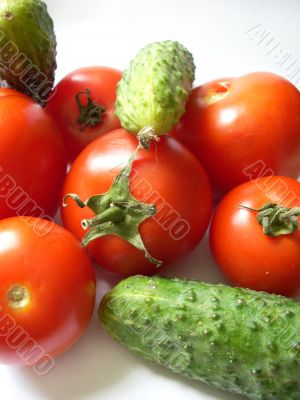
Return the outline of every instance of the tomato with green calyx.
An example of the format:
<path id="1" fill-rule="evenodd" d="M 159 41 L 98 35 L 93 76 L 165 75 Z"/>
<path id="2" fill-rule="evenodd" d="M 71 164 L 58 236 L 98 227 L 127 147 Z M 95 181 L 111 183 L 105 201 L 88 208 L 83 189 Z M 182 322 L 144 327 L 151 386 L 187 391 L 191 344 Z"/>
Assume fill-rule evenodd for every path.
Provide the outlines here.
<path id="1" fill-rule="evenodd" d="M 52 365 L 52 358 L 59 355 L 67 350 L 80 338 L 87 326 L 93 313 L 95 301 L 95 276 L 92 263 L 85 250 L 77 239 L 68 231 L 50 221 L 31 217 L 14 217 L 0 221 L 0 363 L 32 365 L 37 368 L 42 368 L 42 358 L 46 363 L 45 368 Z"/>
<path id="2" fill-rule="evenodd" d="M 206 174 L 201 165 L 189 151 L 173 138 L 164 136 L 157 141 L 153 140 L 148 149 L 141 148 L 135 135 L 128 132 L 123 129 L 119 129 L 106 134 L 91 143 L 74 162 L 67 176 L 63 190 L 65 201 L 61 211 L 64 226 L 72 232 L 87 245 L 89 250 L 96 262 L 109 271 L 125 276 L 140 273 L 150 274 L 158 271 L 157 266 L 171 263 L 191 251 L 200 241 L 209 223 L 211 212 L 211 194 L 210 187 Z M 145 139 L 140 135 L 140 141 L 145 145 Z"/>
<path id="3" fill-rule="evenodd" d="M 73 161 L 80 152 L 85 146 L 96 138 L 107 132 L 121 127 L 119 120 L 115 115 L 115 107 L 117 84 L 122 76 L 121 71 L 112 68 L 104 67 L 86 67 L 74 71 L 67 75 L 54 88 L 54 92 L 45 109 L 53 116 L 63 135 L 70 161 Z"/>
<path id="4" fill-rule="evenodd" d="M 218 205 L 211 224 L 210 235 L 210 245 L 216 262 L 229 280 L 235 285 L 257 290 L 261 290 L 284 295 L 295 295 L 300 288 L 300 232 L 299 228 L 300 202 L 300 183 L 290 177 L 270 176 L 247 182 L 238 186 L 226 195 Z"/>
<path id="5" fill-rule="evenodd" d="M 186 112 L 173 132 L 174 136 L 188 146 L 201 162 L 206 170 L 211 181 L 213 189 L 218 196 L 223 195 L 236 186 L 249 180 L 268 175 L 285 175 L 296 178 L 300 175 L 300 94 L 296 87 L 285 79 L 272 73 L 256 72 L 241 77 L 220 79 L 203 85 L 194 89 L 186 106 Z"/>

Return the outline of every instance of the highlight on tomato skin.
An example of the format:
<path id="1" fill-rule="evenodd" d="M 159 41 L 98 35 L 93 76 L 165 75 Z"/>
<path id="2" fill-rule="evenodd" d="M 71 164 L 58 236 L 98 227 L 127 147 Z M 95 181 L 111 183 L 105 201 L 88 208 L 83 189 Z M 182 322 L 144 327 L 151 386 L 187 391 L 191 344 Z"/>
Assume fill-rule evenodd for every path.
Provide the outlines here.
<path id="1" fill-rule="evenodd" d="M 280 76 L 267 72 L 254 72 L 240 77 L 219 79 L 204 84 L 193 89 L 186 107 L 186 111 L 179 123 L 172 131 L 172 135 L 183 143 L 193 152 L 203 165 L 210 179 L 214 193 L 219 198 L 238 185 L 251 179 L 255 179 L 262 175 L 284 175 L 297 178 L 300 172 L 300 92 L 292 83 Z M 262 164 L 256 169 L 258 161 Z M 253 171 L 249 174 L 251 166 Z"/>
<path id="2" fill-rule="evenodd" d="M 300 232 L 299 228 L 300 202 L 300 183 L 294 179 L 283 176 L 268 176 L 239 185 L 227 194 L 218 205 L 212 220 L 210 230 L 210 245 L 213 257 L 225 276 L 233 285 L 289 296 L 293 296 L 300 292 Z"/>
<path id="3" fill-rule="evenodd" d="M 51 115 L 56 122 L 62 134 L 64 139 L 69 161 L 72 162 L 87 145 L 92 141 L 103 134 L 110 131 L 121 127 L 119 120 L 115 115 L 115 107 L 117 84 L 120 80 L 122 76 L 122 72 L 113 68 L 101 66 L 95 66 L 93 67 L 86 67 L 75 70 L 66 75 L 54 88 L 54 94 L 49 100 L 46 107 L 46 111 Z"/>
<path id="4" fill-rule="evenodd" d="M 146 259 L 144 253 L 116 235 L 108 235 L 94 240 L 87 246 L 89 251 L 96 263 L 105 269 L 121 276 L 126 276 L 139 273 L 148 274 L 159 273 L 160 269 L 189 253 L 201 240 L 209 224 L 212 207 L 212 198 L 210 186 L 206 173 L 197 159 L 182 145 L 175 139 L 165 134 L 158 142 L 152 142 L 149 150 L 139 150 L 133 163 L 130 178 L 130 189 L 133 196 L 141 202 L 148 204 L 155 204 L 158 210 L 157 214 L 144 220 L 139 226 L 139 231 L 145 246 L 152 257 L 163 262 L 162 266 L 158 268 Z M 88 145 L 74 162 L 69 171 L 63 189 L 63 197 L 70 193 L 76 194 L 83 201 L 93 196 L 107 192 L 110 188 L 114 179 L 125 166 L 138 144 L 137 136 L 122 129 L 105 134 Z M 81 240 L 87 232 L 82 228 L 82 221 L 94 217 L 95 213 L 87 207 L 81 208 L 69 197 L 66 206 L 61 208 L 63 225 Z M 176 229 L 180 221 L 185 228 L 183 234 L 177 237 Z"/>
<path id="5" fill-rule="evenodd" d="M 52 118 L 42 107 L 29 97 L 12 89 L 0 88 L 0 158 L 1 162 L 0 175 L 1 189 L 0 212 L 0 219 L 21 215 L 39 216 L 49 218 L 54 217 L 59 207 L 60 195 L 66 172 L 67 159 L 62 136 L 56 124 Z"/>
<path id="6" fill-rule="evenodd" d="M 69 232 L 62 227 L 50 221 L 31 217 L 14 217 L 0 221 L 0 359 L 0 363 L 7 364 L 36 365 L 42 357 L 51 361 L 55 357 L 70 349 L 80 339 L 88 325 L 93 313 L 95 302 L 96 281 L 93 266 L 89 257 L 79 241 Z"/>
<path id="7" fill-rule="evenodd" d="M 29 99 L 30 98 L 26 95 L 12 88 L 6 87 L 1 87 L 0 85 L 0 97 L 13 96 L 19 96 L 24 97 Z"/>

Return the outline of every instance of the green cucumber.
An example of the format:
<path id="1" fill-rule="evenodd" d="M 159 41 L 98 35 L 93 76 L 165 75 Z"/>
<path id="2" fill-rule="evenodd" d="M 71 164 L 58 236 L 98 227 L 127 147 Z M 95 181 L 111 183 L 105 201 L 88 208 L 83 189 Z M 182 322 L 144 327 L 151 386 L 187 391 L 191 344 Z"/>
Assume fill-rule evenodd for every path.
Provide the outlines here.
<path id="1" fill-rule="evenodd" d="M 44 103 L 47 99 L 53 87 L 56 64 L 56 39 L 53 26 L 53 22 L 47 11 L 47 6 L 42 0 L 2 0 L 0 3 L 0 78 L 8 83 L 8 85 L 35 98 L 39 102 Z"/>
<path id="2" fill-rule="evenodd" d="M 191 53 L 179 43 L 175 41 L 169 40 L 150 44 L 141 50 L 132 61 L 129 68 L 123 72 L 123 76 L 118 85 L 116 105 L 116 114 L 124 128 L 131 132 L 139 133 L 145 126 L 150 126 L 154 131 L 156 135 L 160 135 L 171 130 L 174 125 L 179 121 L 185 110 L 185 104 L 189 96 L 194 78 L 195 68 Z"/>
<path id="3" fill-rule="evenodd" d="M 184 280 L 155 277 L 134 276 L 123 280 L 102 299 L 99 309 L 99 318 L 104 328 L 117 340 L 128 347 L 134 353 L 154 363 L 160 364 L 188 377 L 200 380 L 218 388 L 244 395 L 253 400 L 300 400 L 300 303 L 281 296 L 238 288 Z"/>

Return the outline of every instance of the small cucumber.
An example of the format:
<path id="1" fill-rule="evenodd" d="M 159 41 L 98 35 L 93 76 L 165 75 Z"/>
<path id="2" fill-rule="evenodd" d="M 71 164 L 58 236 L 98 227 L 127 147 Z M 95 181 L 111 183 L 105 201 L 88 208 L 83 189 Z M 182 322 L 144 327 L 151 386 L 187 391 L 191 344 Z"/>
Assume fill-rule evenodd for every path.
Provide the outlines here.
<path id="1" fill-rule="evenodd" d="M 48 13 L 46 4 L 41 0 L 1 0 L 0 5 L 0 78 L 5 81 L 12 87 L 31 96 L 41 103 L 46 101 L 52 89 L 54 81 L 54 75 L 56 67 L 56 39 L 53 26 L 53 22 Z"/>
<path id="2" fill-rule="evenodd" d="M 99 308 L 99 317 L 104 328 L 117 340 L 128 347 L 134 353 L 154 363 L 160 364 L 188 377 L 200 380 L 218 388 L 244 395 L 253 400 L 300 400 L 300 304 L 290 299 L 262 292 L 192 281 L 154 277 L 135 276 L 123 280 L 103 298 Z"/>
<path id="3" fill-rule="evenodd" d="M 175 41 L 168 40 L 150 44 L 141 50 L 132 61 L 129 68 L 124 72 L 121 80 L 118 85 L 116 107 L 116 114 L 120 121 L 122 126 L 129 131 L 137 133 L 141 131 L 145 126 L 151 126 L 156 135 L 160 135 L 171 130 L 174 125 L 179 121 L 185 110 L 185 104 L 189 96 L 194 78 L 195 68 L 191 53 L 179 43 Z"/>

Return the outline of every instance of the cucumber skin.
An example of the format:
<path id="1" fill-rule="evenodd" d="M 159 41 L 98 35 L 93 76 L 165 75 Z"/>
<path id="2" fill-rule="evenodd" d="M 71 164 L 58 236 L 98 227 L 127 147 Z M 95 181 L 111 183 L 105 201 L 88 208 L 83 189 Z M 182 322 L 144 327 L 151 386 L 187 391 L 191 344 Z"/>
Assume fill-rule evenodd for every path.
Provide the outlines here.
<path id="1" fill-rule="evenodd" d="M 179 121 L 185 110 L 185 104 L 189 96 L 195 76 L 195 67 L 191 53 L 179 43 L 175 41 L 168 40 L 166 41 L 151 43 L 141 50 L 131 62 L 130 67 L 124 71 L 122 78 L 118 84 L 116 106 L 116 114 L 120 121 L 123 128 L 127 129 L 128 131 L 137 133 L 146 126 L 151 126 L 157 135 L 163 134 L 171 130 L 174 125 Z"/>
<path id="2" fill-rule="evenodd" d="M 47 11 L 47 5 L 41 0 L 2 0 L 0 3 L 0 19 L 1 47 L 10 41 L 16 46 L 19 54 L 24 54 L 38 70 L 27 73 L 24 66 L 24 79 L 19 79 L 22 74 L 16 74 L 11 71 L 11 68 L 5 68 L 1 62 L 0 69 L 0 77 L 4 80 L 12 87 L 34 98 L 41 103 L 45 102 L 48 95 L 44 97 L 43 87 L 39 92 L 42 77 L 36 80 L 35 75 L 38 71 L 42 73 L 49 86 L 53 87 L 56 67 L 56 37 L 54 31 L 53 22 Z M 13 15 L 9 20 L 4 17 L 7 11 Z M 27 79 L 30 84 L 30 90 L 26 83 Z"/>
<path id="3" fill-rule="evenodd" d="M 98 311 L 101 324 L 116 340 L 125 345 L 134 353 L 154 363 L 159 364 L 188 377 L 200 380 L 220 389 L 244 395 L 253 400 L 300 400 L 300 304 L 284 297 L 251 290 L 184 280 L 155 277 L 146 277 L 138 275 L 125 279 L 103 297 Z"/>

